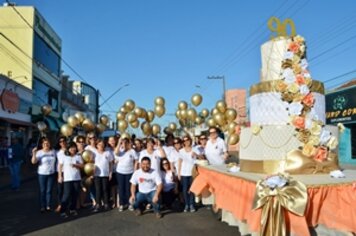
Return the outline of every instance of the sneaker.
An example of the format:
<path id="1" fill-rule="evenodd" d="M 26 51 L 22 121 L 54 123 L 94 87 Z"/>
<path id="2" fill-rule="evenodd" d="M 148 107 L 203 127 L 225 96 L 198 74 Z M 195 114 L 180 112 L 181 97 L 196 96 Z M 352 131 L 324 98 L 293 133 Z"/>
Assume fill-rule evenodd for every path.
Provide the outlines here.
<path id="1" fill-rule="evenodd" d="M 129 205 L 128 210 L 130 211 L 134 211 L 134 209 L 132 205 Z"/>
<path id="2" fill-rule="evenodd" d="M 93 210 L 91 211 L 94 213 L 95 213 L 99 212 L 100 208 L 99 206 L 95 206 Z"/>
<path id="3" fill-rule="evenodd" d="M 137 209 L 135 211 L 135 215 L 137 216 L 141 216 L 142 214 L 141 210 Z"/>
<path id="4" fill-rule="evenodd" d="M 158 212 L 158 213 L 155 214 L 156 218 L 158 219 L 162 218 L 162 214 Z"/>
<path id="5" fill-rule="evenodd" d="M 49 212 L 53 211 L 52 210 L 50 207 L 46 207 L 46 211 Z"/>
<path id="6" fill-rule="evenodd" d="M 152 205 L 151 204 L 147 204 L 146 206 L 146 210 L 150 210 L 152 207 Z"/>
<path id="7" fill-rule="evenodd" d="M 189 207 L 187 206 L 186 205 L 183 212 L 185 212 L 185 213 L 189 211 Z"/>
<path id="8" fill-rule="evenodd" d="M 60 214 L 61 218 L 66 219 L 64 218 L 68 218 L 68 216 L 65 212 Z"/>
<path id="9" fill-rule="evenodd" d="M 69 214 L 73 216 L 77 216 L 78 214 L 76 210 L 71 210 L 70 209 Z"/>
<path id="10" fill-rule="evenodd" d="M 194 206 L 190 206 L 190 212 L 192 212 L 192 213 L 196 211 L 195 207 Z"/>
<path id="11" fill-rule="evenodd" d="M 119 212 L 123 212 L 124 210 L 124 206 L 122 205 L 120 205 L 118 209 Z"/>

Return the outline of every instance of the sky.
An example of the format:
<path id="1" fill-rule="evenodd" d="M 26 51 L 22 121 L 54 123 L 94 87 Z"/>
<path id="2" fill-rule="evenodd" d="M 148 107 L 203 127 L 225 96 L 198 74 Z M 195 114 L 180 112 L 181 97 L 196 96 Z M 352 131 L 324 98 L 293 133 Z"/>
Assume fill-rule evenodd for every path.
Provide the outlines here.
<path id="1" fill-rule="evenodd" d="M 189 102 L 192 95 L 197 92 L 203 96 L 203 102 L 197 109 L 207 108 L 211 109 L 222 96 L 223 87 L 222 80 L 208 80 L 207 76 L 225 76 L 226 90 L 239 88 L 246 89 L 260 80 L 261 55 L 260 46 L 274 34 L 267 28 L 267 20 L 274 15 L 283 21 L 289 17 L 295 22 L 296 32 L 306 38 L 309 67 L 313 79 L 325 82 L 325 87 L 330 89 L 356 77 L 356 0 L 248 0 L 116 0 L 98 1 L 88 0 L 84 1 L 16 0 L 17 5 L 34 5 L 62 39 L 62 58 L 80 74 L 81 78 L 62 63 L 62 70 L 74 80 L 83 80 L 101 91 L 100 104 L 108 98 L 112 96 L 100 109 L 112 118 L 127 98 L 134 100 L 138 106 L 148 109 L 154 109 L 154 100 L 158 95 L 166 99 L 166 115 L 154 122 L 165 124 L 176 119 L 174 115 L 179 101 L 184 100 Z M 120 89 L 125 83 L 130 85 Z M 338 77 L 349 72 L 353 72 L 344 76 Z"/>

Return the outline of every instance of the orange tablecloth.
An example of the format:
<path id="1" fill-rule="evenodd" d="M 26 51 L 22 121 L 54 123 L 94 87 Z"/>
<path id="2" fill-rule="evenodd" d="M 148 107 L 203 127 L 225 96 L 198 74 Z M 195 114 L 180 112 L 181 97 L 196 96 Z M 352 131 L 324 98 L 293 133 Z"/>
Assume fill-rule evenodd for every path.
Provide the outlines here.
<path id="1" fill-rule="evenodd" d="M 286 216 L 287 230 L 294 234 L 303 236 L 310 234 L 308 227 L 314 227 L 319 224 L 323 224 L 329 228 L 334 229 L 351 232 L 356 232 L 356 190 L 351 181 L 340 183 L 331 183 L 325 184 L 311 183 L 307 180 L 308 194 L 308 206 L 307 204 L 305 215 L 301 217 L 287 211 L 285 215 Z M 233 174 L 228 172 L 221 167 L 217 168 L 210 166 L 206 167 L 198 167 L 199 174 L 195 179 L 190 190 L 198 195 L 207 190 L 214 194 L 216 207 L 226 210 L 232 213 L 238 220 L 246 222 L 252 232 L 258 232 L 260 227 L 261 209 L 253 211 L 252 206 L 255 193 L 256 181 L 262 178 L 262 175 L 252 174 L 250 179 L 248 173 L 240 174 Z"/>

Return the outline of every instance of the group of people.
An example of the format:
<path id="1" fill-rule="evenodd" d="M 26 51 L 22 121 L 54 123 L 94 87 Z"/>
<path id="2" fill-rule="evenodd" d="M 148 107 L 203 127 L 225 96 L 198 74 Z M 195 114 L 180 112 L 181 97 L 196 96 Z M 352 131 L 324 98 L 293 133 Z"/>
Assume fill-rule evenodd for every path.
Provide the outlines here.
<path id="1" fill-rule="evenodd" d="M 99 138 L 93 133 L 89 133 L 86 137 L 78 136 L 72 141 L 68 142 L 64 136 L 58 140 L 58 150 L 53 149 L 50 142 L 47 138 L 41 138 L 40 147 L 35 147 L 32 151 L 31 163 L 38 165 L 38 177 L 40 192 L 40 212 L 52 211 L 52 189 L 57 182 L 58 205 L 57 210 L 63 218 L 78 214 L 77 209 L 85 205 L 85 199 L 89 197 L 93 206 L 92 212 L 97 212 L 117 208 L 121 212 L 127 209 L 135 212 L 136 215 L 141 215 L 143 210 L 152 208 L 157 218 L 161 218 L 161 207 L 172 208 L 173 203 L 177 199 L 184 204 L 184 212 L 195 212 L 194 196 L 190 189 L 193 179 L 193 171 L 198 160 L 206 160 L 213 165 L 223 164 L 228 157 L 225 141 L 219 137 L 217 128 L 211 127 L 208 134 L 203 134 L 193 141 L 189 134 L 179 138 L 168 134 L 164 141 L 154 137 L 146 139 L 110 137 L 106 140 Z M 92 176 L 86 177 L 83 171 L 84 167 L 83 154 L 86 150 L 90 151 L 95 170 Z"/>

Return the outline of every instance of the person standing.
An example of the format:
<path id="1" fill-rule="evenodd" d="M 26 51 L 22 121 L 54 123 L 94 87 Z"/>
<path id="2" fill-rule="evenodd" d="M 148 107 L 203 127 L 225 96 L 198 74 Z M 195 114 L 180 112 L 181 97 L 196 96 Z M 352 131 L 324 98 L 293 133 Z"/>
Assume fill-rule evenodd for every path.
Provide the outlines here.
<path id="1" fill-rule="evenodd" d="M 218 129 L 214 127 L 210 127 L 209 130 L 209 139 L 207 142 L 205 149 L 205 155 L 207 159 L 211 165 L 220 165 L 224 164 L 228 157 L 227 147 L 223 139 L 218 136 Z"/>
<path id="2" fill-rule="evenodd" d="M 151 168 L 159 172 L 160 172 L 160 159 L 166 157 L 166 155 L 161 143 L 157 138 L 155 142 L 155 140 L 151 138 L 147 138 L 146 141 L 147 139 L 146 145 L 147 145 L 146 149 L 145 149 L 140 152 L 139 163 L 141 163 L 142 158 L 145 157 L 145 156 L 150 158 L 151 162 Z M 153 148 L 155 147 L 156 144 L 157 149 Z"/>
<path id="3" fill-rule="evenodd" d="M 161 161 L 161 169 L 163 185 L 162 200 L 162 204 L 165 205 L 168 209 L 172 209 L 172 205 L 176 198 L 178 194 L 178 181 L 177 177 L 175 173 L 171 168 L 171 164 L 170 164 L 168 159 L 166 158 L 162 158 Z"/>
<path id="4" fill-rule="evenodd" d="M 77 146 L 75 142 L 70 142 L 67 147 L 65 154 L 62 158 L 59 159 L 58 180 L 59 183 L 63 183 L 63 195 L 62 199 L 60 212 L 63 219 L 68 217 L 67 211 L 69 207 L 69 214 L 75 216 L 78 214 L 76 210 L 77 202 L 80 190 L 81 175 L 80 172 L 83 167 L 83 161 L 81 157 L 77 152 Z"/>
<path id="5" fill-rule="evenodd" d="M 112 203 L 112 208 L 116 208 L 117 206 L 117 192 L 118 186 L 116 168 L 115 160 L 114 159 L 112 166 L 112 177 L 110 181 L 109 182 L 109 202 Z M 114 152 L 116 145 L 117 147 L 118 139 L 117 140 L 116 136 L 111 136 L 108 138 L 107 145 L 107 146 L 105 150 L 110 152 L 113 157 L 115 157 Z"/>
<path id="6" fill-rule="evenodd" d="M 155 214 L 158 219 L 162 217 L 160 210 L 160 195 L 163 188 L 162 180 L 160 174 L 155 170 L 151 168 L 151 159 L 145 156 L 141 158 L 140 168 L 134 172 L 130 181 L 131 183 L 131 194 L 130 201 L 133 205 L 136 215 L 138 216 L 142 214 L 142 205 L 145 201 L 153 205 L 153 207 Z M 136 190 L 138 186 L 138 191 Z"/>
<path id="7" fill-rule="evenodd" d="M 19 190 L 20 184 L 20 177 L 21 165 L 25 158 L 25 151 L 22 145 L 19 143 L 17 138 L 13 138 L 10 146 L 8 149 L 8 160 L 11 177 L 11 188 L 16 191 Z"/>
<path id="8" fill-rule="evenodd" d="M 61 159 L 65 156 L 66 148 L 67 150 L 66 143 L 66 138 L 64 137 L 60 137 L 58 141 L 58 146 L 56 154 L 57 160 L 57 174 L 58 174 L 57 178 L 58 180 L 59 173 L 58 175 L 59 169 L 59 164 L 61 161 Z M 55 211 L 56 212 L 60 212 L 61 208 L 61 203 L 63 195 L 63 183 L 58 182 L 57 185 L 57 191 L 58 205 Z"/>
<path id="9" fill-rule="evenodd" d="M 32 155 L 31 162 L 33 164 L 38 164 L 38 178 L 40 190 L 40 210 L 42 213 L 46 211 L 51 211 L 52 191 L 55 179 L 56 161 L 56 156 L 55 152 L 51 147 L 49 139 L 45 137 L 42 137 L 40 142 L 41 144 L 41 149 L 38 150 L 36 146 L 32 151 Z"/>

